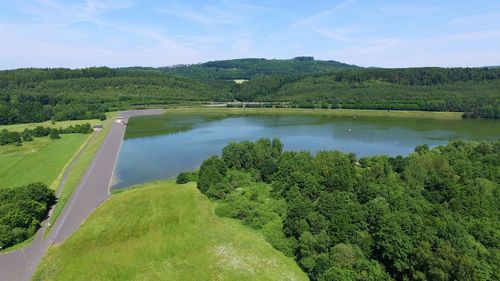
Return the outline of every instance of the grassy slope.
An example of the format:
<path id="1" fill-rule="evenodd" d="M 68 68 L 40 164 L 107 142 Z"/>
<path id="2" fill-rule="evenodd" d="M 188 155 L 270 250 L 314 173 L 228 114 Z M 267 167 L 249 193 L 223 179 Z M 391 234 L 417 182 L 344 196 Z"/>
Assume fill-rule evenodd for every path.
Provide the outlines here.
<path id="1" fill-rule="evenodd" d="M 77 161 L 73 166 L 69 174 L 66 182 L 59 196 L 58 201 L 54 208 L 54 212 L 50 218 L 50 223 L 53 224 L 58 217 L 71 195 L 82 178 L 87 168 L 105 139 L 112 126 L 112 124 L 116 115 L 115 113 L 108 115 L 108 119 L 104 123 L 104 127 L 91 141 L 91 142 Z"/>
<path id="2" fill-rule="evenodd" d="M 63 134 L 59 140 L 52 140 L 47 137 L 41 138 L 35 138 L 33 142 L 24 143 L 19 147 L 8 145 L 0 147 L 0 187 L 14 187 L 35 182 L 42 182 L 55 188 L 54 183 L 65 167 L 75 154 L 82 146 L 90 135 L 78 134 Z"/>
<path id="3" fill-rule="evenodd" d="M 33 280 L 307 280 L 306 276 L 293 261 L 274 249 L 257 233 L 234 220 L 221 218 L 215 215 L 213 211 L 214 205 L 196 189 L 195 184 L 177 185 L 171 181 L 161 181 L 115 194 L 89 217 L 79 230 L 62 245 L 52 247 L 44 258 Z"/>
<path id="4" fill-rule="evenodd" d="M 393 117 L 416 118 L 439 119 L 462 119 L 462 113 L 458 112 L 435 112 L 421 111 L 381 110 L 342 109 L 310 109 L 288 108 L 246 108 L 244 112 L 242 108 L 214 108 L 208 107 L 184 108 L 180 107 L 178 108 L 172 108 L 167 110 L 167 113 L 210 113 L 233 114 L 293 114 L 301 114 L 324 115 L 334 116 L 365 117 Z"/>

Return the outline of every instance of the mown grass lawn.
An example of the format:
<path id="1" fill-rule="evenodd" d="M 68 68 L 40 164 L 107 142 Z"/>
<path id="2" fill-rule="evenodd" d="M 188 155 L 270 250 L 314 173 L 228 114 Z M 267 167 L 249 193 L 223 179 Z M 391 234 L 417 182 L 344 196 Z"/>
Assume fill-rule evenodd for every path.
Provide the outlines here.
<path id="1" fill-rule="evenodd" d="M 26 142 L 21 146 L 18 147 L 11 145 L 0 146 L 0 188 L 15 187 L 35 182 L 42 182 L 53 188 L 57 188 L 54 183 L 65 167 L 75 154 L 84 144 L 90 135 L 86 134 L 63 134 L 60 139 L 53 140 L 46 137 L 36 138 L 31 142 Z"/>
<path id="2" fill-rule="evenodd" d="M 159 181 L 115 194 L 89 217 L 79 230 L 61 245 L 56 245 L 49 249 L 35 275 L 34 280 L 239 280 L 307 280 L 306 276 L 291 258 L 286 257 L 267 243 L 260 234 L 232 219 L 220 218 L 214 214 L 214 204 L 198 191 L 194 182 L 179 186 L 172 181 Z"/>
<path id="3" fill-rule="evenodd" d="M 75 120 L 59 121 L 54 123 L 53 125 L 51 121 L 50 121 L 41 122 L 37 123 L 11 124 L 13 125 L 2 125 L 0 126 L 0 130 L 6 129 L 10 131 L 22 131 L 27 128 L 29 129 L 33 129 L 38 126 L 56 128 L 65 128 L 71 126 L 80 125 L 88 123 L 92 125 L 100 124 L 104 121 L 101 121 L 97 119 L 88 119 L 84 120 Z"/>

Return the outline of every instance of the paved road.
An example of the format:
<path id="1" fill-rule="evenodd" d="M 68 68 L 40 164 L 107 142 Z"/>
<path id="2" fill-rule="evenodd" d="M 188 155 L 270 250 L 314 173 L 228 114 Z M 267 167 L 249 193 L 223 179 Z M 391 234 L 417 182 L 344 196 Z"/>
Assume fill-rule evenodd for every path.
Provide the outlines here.
<path id="1" fill-rule="evenodd" d="M 110 186 L 116 162 L 125 130 L 125 124 L 114 123 L 108 135 L 100 149 L 92 161 L 83 178 L 79 184 L 50 232 L 44 240 L 43 235 L 46 225 L 39 230 L 33 242 L 28 246 L 18 250 L 4 254 L 0 254 L 0 281 L 25 281 L 30 280 L 38 264 L 51 243 L 61 243 L 72 234 L 95 208 L 110 196 Z M 162 114 L 163 110 L 137 110 L 135 111 L 127 111 L 120 113 L 125 123 L 132 116 Z"/>

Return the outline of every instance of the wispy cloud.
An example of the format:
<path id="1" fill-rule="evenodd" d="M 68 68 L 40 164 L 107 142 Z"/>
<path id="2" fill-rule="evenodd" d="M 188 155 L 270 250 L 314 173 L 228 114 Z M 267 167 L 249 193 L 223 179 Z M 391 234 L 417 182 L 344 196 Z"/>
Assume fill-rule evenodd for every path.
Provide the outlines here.
<path id="1" fill-rule="evenodd" d="M 5 68 L 6 65 L 14 65 L 18 67 L 81 67 L 105 65 L 110 66 L 123 66 L 138 65 L 161 66 L 174 64 L 191 63 L 202 61 L 204 57 L 196 50 L 188 47 L 148 27 L 133 27 L 121 25 L 121 31 L 131 35 L 137 39 L 144 38 L 145 44 L 126 44 L 119 39 L 115 44 L 108 43 L 101 44 L 90 41 L 75 40 L 75 43 L 58 41 L 57 38 L 64 37 L 68 40 L 72 36 L 79 36 L 70 34 L 66 31 L 50 31 L 50 34 L 42 32 L 43 36 L 36 35 L 40 31 L 34 31 L 28 26 L 12 26 L 0 25 L 0 36 L 9 38 L 9 44 L 0 44 L 0 54 L 8 54 L 8 56 L 0 55 L 2 63 L 1 68 Z M 32 47 L 36 45 L 36 52 Z M 109 28 L 109 24 L 104 27 Z"/>
<path id="2" fill-rule="evenodd" d="M 289 27 L 293 29 L 300 28 L 305 28 L 329 38 L 340 41 L 349 41 L 349 35 L 356 30 L 354 27 L 349 27 L 331 28 L 326 26 L 321 22 L 326 18 L 328 18 L 355 3 L 358 0 L 345 0 L 340 2 L 328 9 L 306 17 L 300 19 L 294 22 Z"/>
<path id="3" fill-rule="evenodd" d="M 344 0 L 330 8 L 307 17 L 298 20 L 292 25 L 308 25 L 312 23 L 316 23 L 317 21 L 321 20 L 330 15 L 343 9 L 356 2 L 358 0 Z"/>
<path id="4" fill-rule="evenodd" d="M 194 49 L 190 48 L 166 35 L 164 31 L 154 26 L 135 24 L 105 18 L 106 13 L 131 7 L 135 2 L 127 1 L 97 1 L 87 0 L 74 4 L 51 0 L 36 0 L 36 2 L 20 5 L 21 12 L 31 15 L 33 23 L 0 23 L 0 38 L 10 38 L 0 45 L 0 53 L 9 54 L 8 60 L 20 67 L 39 66 L 64 66 L 68 67 L 102 65 L 118 66 L 135 65 L 154 65 L 158 66 L 198 61 L 202 60 L 201 54 Z M 73 26 L 79 23 L 88 23 L 93 24 L 106 35 L 100 36 Z M 32 46 L 37 46 L 36 56 L 41 58 L 42 62 L 38 63 L 29 54 L 33 53 Z M 92 39 L 101 37 L 99 41 Z"/>
<path id="5" fill-rule="evenodd" d="M 336 57 L 363 66 L 401 67 L 418 66 L 473 66 L 496 65 L 500 60 L 500 53 L 495 51 L 500 45 L 500 29 L 491 29 L 493 30 L 458 33 L 442 36 L 431 36 L 412 39 L 388 38 L 369 38 L 362 44 L 346 48 L 342 48 L 326 51 L 320 54 L 321 57 Z M 491 48 L 479 51 L 468 48 L 456 48 L 466 42 L 482 42 L 486 39 L 491 43 Z M 499 38 L 494 40 L 487 39 Z"/>
<path id="6" fill-rule="evenodd" d="M 51 23 L 59 26 L 69 25 L 80 22 L 90 22 L 100 26 L 100 16 L 108 12 L 128 8 L 133 6 L 134 2 L 125 0 L 123 1 L 116 1 L 110 0 L 98 1 L 88 0 L 77 3 L 68 3 L 52 0 L 37 0 L 33 2 L 23 2 L 19 3 L 20 11 L 30 16 L 30 18 L 40 23 L 45 24 Z"/>
<path id="7" fill-rule="evenodd" d="M 237 1 L 222 1 L 216 5 L 202 5 L 197 9 L 193 9 L 193 7 L 181 4 L 174 4 L 161 8 L 160 11 L 175 17 L 196 23 L 207 28 L 218 28 L 222 26 L 240 24 L 249 20 L 257 13 L 267 10 L 267 8 L 263 6 L 252 5 L 241 3 Z"/>

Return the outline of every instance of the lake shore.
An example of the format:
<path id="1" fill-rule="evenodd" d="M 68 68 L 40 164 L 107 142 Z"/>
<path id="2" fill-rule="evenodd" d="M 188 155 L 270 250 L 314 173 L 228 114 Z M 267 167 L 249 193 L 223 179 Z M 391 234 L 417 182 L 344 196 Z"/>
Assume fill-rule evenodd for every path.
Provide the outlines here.
<path id="1" fill-rule="evenodd" d="M 198 107 L 178 107 L 166 108 L 166 114 L 173 113 L 185 113 L 189 114 L 196 113 L 217 114 L 238 115 L 245 115 L 266 114 L 277 115 L 281 114 L 288 115 L 292 114 L 315 115 L 321 115 L 345 117 L 389 117 L 412 118 L 435 119 L 450 119 L 455 120 L 462 119 L 462 112 L 442 112 L 420 111 L 387 110 L 376 110 L 354 109 L 314 109 L 292 108 L 248 108 L 212 107 L 200 106 Z"/>

